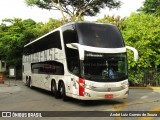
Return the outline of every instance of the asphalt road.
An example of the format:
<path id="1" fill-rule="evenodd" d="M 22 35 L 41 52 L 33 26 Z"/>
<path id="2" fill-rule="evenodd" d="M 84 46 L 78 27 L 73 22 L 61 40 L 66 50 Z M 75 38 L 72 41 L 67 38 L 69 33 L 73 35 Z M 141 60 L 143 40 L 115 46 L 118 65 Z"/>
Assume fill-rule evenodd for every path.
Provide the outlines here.
<path id="1" fill-rule="evenodd" d="M 82 120 L 83 116 L 83 119 L 92 120 L 102 119 L 107 120 L 109 119 L 114 120 L 160 120 L 160 117 L 155 117 L 151 115 L 150 117 L 138 117 L 134 117 L 139 113 L 142 115 L 141 111 L 147 112 L 154 111 L 160 112 L 160 90 L 146 89 L 130 89 L 130 94 L 128 98 L 126 99 L 114 100 L 92 101 L 85 102 L 73 99 L 69 101 L 65 102 L 61 99 L 55 99 L 53 95 L 49 92 L 39 89 L 36 88 L 32 89 L 29 88 L 22 83 L 22 81 L 16 81 L 16 83 L 13 79 L 12 81 L 8 81 L 4 84 L 0 84 L 0 110 L 1 112 L 6 111 L 39 111 L 52 111 L 49 115 L 54 116 L 54 113 L 59 115 L 57 117 L 51 117 L 33 118 L 28 118 L 31 119 L 37 120 L 50 119 L 57 119 L 64 120 L 62 119 L 75 120 Z M 104 111 L 108 113 L 112 113 L 113 111 L 113 117 L 101 116 L 98 116 L 97 112 L 100 111 Z M 0 119 L 8 119 L 6 120 L 12 119 L 10 120 L 15 119 L 16 120 L 21 118 L 4 118 L 0 117 Z M 54 112 L 53 114 L 53 111 L 74 111 L 69 113 L 65 112 Z M 121 114 L 121 116 L 118 115 L 119 111 L 129 111 L 127 113 L 123 112 Z M 130 114 L 129 117 L 124 117 L 125 115 L 127 116 L 127 114 Z M 92 113 L 88 112 L 86 111 L 93 111 Z M 133 111 L 137 112 L 135 116 L 134 112 Z M 64 116 L 69 114 L 69 117 Z M 77 116 L 75 117 L 70 117 L 72 116 Z M 25 119 L 29 119 L 27 118 L 22 118 Z M 115 113 L 117 113 L 117 117 L 116 115 Z M 89 116 L 91 117 L 87 117 L 87 115 Z"/>

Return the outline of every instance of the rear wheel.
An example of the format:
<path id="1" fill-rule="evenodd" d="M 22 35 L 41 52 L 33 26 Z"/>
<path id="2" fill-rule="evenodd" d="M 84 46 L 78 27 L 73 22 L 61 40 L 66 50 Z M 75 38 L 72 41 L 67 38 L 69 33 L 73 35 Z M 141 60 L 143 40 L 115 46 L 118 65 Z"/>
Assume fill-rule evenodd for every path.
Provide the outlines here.
<path id="1" fill-rule="evenodd" d="M 51 90 L 53 94 L 55 97 L 55 98 L 59 98 L 60 96 L 60 95 L 58 91 L 56 86 L 56 82 L 54 80 L 52 83 Z"/>
<path id="2" fill-rule="evenodd" d="M 32 84 L 32 80 L 30 78 L 28 81 L 28 86 L 32 89 L 33 88 Z"/>
<path id="3" fill-rule="evenodd" d="M 29 81 L 27 77 L 26 82 L 26 84 L 25 85 L 29 87 Z"/>

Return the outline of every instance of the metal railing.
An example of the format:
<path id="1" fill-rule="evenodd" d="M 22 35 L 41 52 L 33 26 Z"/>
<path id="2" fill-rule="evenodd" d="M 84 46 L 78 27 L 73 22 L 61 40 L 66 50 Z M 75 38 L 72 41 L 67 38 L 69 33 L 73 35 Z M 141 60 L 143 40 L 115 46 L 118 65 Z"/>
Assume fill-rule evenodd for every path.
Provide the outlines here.
<path id="1" fill-rule="evenodd" d="M 150 68 L 146 69 L 141 69 L 129 70 L 129 78 L 130 86 L 144 86 L 142 87 L 151 86 L 160 86 L 160 69 Z"/>

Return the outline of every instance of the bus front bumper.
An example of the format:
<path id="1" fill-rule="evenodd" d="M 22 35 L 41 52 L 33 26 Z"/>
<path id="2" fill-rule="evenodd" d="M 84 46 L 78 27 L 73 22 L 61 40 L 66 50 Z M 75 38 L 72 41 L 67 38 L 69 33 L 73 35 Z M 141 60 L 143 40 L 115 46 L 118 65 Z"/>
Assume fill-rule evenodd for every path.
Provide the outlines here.
<path id="1" fill-rule="evenodd" d="M 112 92 L 96 92 L 91 90 L 87 90 L 84 92 L 84 96 L 79 96 L 79 99 L 82 100 L 105 100 L 110 99 L 108 100 L 113 99 L 123 99 L 128 97 L 129 93 L 129 89 L 127 88 L 125 89 L 120 91 Z"/>

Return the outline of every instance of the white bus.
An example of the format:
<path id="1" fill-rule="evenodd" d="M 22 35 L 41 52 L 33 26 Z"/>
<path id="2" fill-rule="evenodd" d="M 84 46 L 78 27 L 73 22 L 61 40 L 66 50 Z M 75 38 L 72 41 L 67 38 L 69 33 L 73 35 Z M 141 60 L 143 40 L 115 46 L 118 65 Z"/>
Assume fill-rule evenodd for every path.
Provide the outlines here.
<path id="1" fill-rule="evenodd" d="M 23 79 L 24 83 L 30 87 L 34 86 L 35 87 L 41 88 L 52 92 L 56 98 L 61 98 L 66 101 L 69 97 L 78 99 L 83 100 L 95 100 L 127 98 L 129 89 L 128 76 L 127 61 L 127 57 L 126 48 L 133 50 L 135 59 L 136 61 L 138 58 L 138 53 L 135 48 L 130 47 L 126 47 L 122 38 L 121 34 L 119 30 L 116 26 L 109 24 L 96 23 L 88 22 L 75 22 L 64 25 L 33 41 L 24 46 L 23 63 Z"/>

